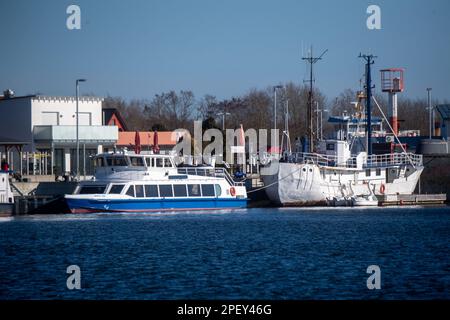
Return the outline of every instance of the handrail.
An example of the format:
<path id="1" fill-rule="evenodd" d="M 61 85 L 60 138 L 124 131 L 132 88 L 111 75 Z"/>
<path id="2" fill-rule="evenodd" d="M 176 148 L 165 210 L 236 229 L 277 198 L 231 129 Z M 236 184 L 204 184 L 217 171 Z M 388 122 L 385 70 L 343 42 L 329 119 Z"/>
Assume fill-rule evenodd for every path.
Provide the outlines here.
<path id="1" fill-rule="evenodd" d="M 239 185 L 243 185 L 243 183 L 238 182 L 234 181 L 228 171 L 223 168 L 219 168 L 199 167 L 180 167 L 182 168 L 177 168 L 179 174 L 197 175 L 200 176 L 218 177 L 225 178 L 230 185 L 234 186 Z"/>
<path id="2" fill-rule="evenodd" d="M 352 156 L 354 157 L 345 158 L 342 156 L 329 155 L 310 153 L 293 153 L 284 159 L 288 162 L 301 163 L 313 162 L 321 166 L 355 168 L 357 167 L 357 161 L 358 157 Z M 423 162 L 423 158 L 422 155 L 409 153 L 390 153 L 387 154 L 364 156 L 362 160 L 362 167 L 366 168 L 384 166 L 392 166 L 403 165 L 412 163 L 415 166 L 421 166 Z"/>

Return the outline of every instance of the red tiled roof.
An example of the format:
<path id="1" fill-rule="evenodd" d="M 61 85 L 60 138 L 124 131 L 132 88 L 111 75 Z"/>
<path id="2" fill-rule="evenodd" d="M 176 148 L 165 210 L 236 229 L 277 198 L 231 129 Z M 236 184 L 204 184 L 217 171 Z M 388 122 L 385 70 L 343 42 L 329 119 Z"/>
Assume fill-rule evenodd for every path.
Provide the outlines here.
<path id="1" fill-rule="evenodd" d="M 158 145 L 168 145 L 172 146 L 176 145 L 177 141 L 177 135 L 171 131 L 164 131 L 162 132 L 158 132 Z M 119 137 L 117 144 L 117 146 L 134 146 L 135 142 L 135 131 L 123 131 L 118 133 Z M 154 137 L 154 132 L 139 132 L 141 146 L 152 146 L 154 140 L 153 135 Z M 173 133 L 173 138 L 172 136 Z"/>

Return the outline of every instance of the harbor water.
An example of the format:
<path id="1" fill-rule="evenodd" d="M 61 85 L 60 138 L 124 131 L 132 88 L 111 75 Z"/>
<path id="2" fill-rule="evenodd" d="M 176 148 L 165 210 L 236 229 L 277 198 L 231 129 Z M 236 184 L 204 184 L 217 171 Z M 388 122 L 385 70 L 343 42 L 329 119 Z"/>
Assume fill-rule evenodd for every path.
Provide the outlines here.
<path id="1" fill-rule="evenodd" d="M 260 208 L 209 212 L 195 212 L 152 214 L 44 215 L 1 218 L 0 227 L 0 299 L 450 299 L 450 207 L 445 207 L 357 208 Z M 367 268 L 372 265 L 380 266 L 381 288 L 372 290 L 367 288 Z M 68 290 L 66 282 L 69 276 L 67 269 L 71 264 L 80 267 L 81 289 Z"/>

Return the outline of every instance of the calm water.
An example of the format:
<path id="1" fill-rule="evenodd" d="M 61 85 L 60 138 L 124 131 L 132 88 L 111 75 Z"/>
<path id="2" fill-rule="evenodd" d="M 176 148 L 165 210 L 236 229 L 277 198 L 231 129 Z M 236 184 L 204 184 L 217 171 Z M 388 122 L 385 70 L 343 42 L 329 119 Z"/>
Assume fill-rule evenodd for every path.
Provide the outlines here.
<path id="1" fill-rule="evenodd" d="M 437 208 L 351 209 L 256 209 L 202 213 L 130 215 L 67 215 L 22 217 L 0 221 L 0 299 L 244 299 L 423 299 L 450 298 L 450 207 Z M 66 267 L 76 264 L 81 268 L 81 290 L 68 291 Z M 366 286 L 367 275 L 366 270 L 369 265 L 378 265 L 381 269 L 381 290 L 368 290 Z"/>

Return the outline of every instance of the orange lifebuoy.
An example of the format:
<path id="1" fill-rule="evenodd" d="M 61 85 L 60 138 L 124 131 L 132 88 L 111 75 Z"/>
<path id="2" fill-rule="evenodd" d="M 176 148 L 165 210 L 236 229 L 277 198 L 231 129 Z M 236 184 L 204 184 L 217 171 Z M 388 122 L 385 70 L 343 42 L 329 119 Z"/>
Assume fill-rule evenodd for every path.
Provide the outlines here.
<path id="1" fill-rule="evenodd" d="M 230 195 L 234 197 L 236 195 L 236 191 L 234 187 L 231 187 L 230 190 Z"/>
<path id="2" fill-rule="evenodd" d="M 385 186 L 386 185 L 382 184 L 380 186 L 380 193 L 384 194 L 385 190 Z"/>

